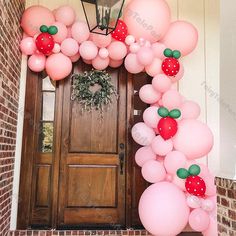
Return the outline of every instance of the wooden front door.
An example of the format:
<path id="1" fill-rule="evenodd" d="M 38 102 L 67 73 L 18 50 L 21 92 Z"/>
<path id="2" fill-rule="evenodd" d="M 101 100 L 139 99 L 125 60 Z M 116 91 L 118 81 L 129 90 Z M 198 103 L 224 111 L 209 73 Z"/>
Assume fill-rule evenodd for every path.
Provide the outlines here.
<path id="1" fill-rule="evenodd" d="M 113 84 L 116 88 L 118 93 L 118 99 L 114 98 L 112 104 L 104 110 L 102 120 L 98 111 L 86 112 L 82 113 L 80 105 L 75 101 L 71 101 L 71 88 L 72 80 L 68 78 L 57 83 L 52 84 L 47 76 L 43 74 L 38 75 L 28 71 L 26 93 L 24 128 L 20 186 L 20 198 L 18 212 L 18 229 L 35 228 L 116 228 L 141 227 L 137 209 L 139 199 L 147 184 L 142 178 L 140 168 L 135 164 L 134 154 L 139 146 L 134 143 L 130 135 L 130 130 L 134 123 L 141 121 L 143 110 L 148 106 L 141 102 L 138 96 L 138 91 L 142 85 L 147 83 L 150 79 L 144 73 L 134 76 L 127 73 L 124 68 L 115 69 L 107 69 L 111 75 Z M 74 73 L 81 73 L 92 68 L 82 63 L 74 65 Z"/>

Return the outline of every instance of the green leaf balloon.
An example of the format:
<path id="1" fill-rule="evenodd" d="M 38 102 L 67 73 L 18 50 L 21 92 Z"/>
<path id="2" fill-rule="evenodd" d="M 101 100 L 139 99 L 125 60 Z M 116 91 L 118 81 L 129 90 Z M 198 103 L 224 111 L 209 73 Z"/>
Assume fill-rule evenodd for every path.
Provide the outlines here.
<path id="1" fill-rule="evenodd" d="M 199 166 L 200 165 L 193 164 L 195 165 L 191 165 L 189 168 L 189 170 L 188 170 L 191 175 L 196 176 L 200 174 L 201 170 Z"/>
<path id="2" fill-rule="evenodd" d="M 189 174 L 188 170 L 184 169 L 185 168 L 181 168 L 177 170 L 177 176 L 182 179 L 186 179 L 190 174 Z"/>
<path id="3" fill-rule="evenodd" d="M 173 53 L 173 57 L 177 59 L 179 59 L 181 56 L 181 52 L 177 50 L 174 50 Z"/>
<path id="4" fill-rule="evenodd" d="M 170 111 L 169 116 L 175 119 L 179 118 L 181 115 L 181 113 L 179 109 L 174 109 Z"/>
<path id="5" fill-rule="evenodd" d="M 164 55 L 167 57 L 172 57 L 173 55 L 173 53 L 171 49 L 167 48 L 164 50 Z"/>
<path id="6" fill-rule="evenodd" d="M 158 114 L 162 117 L 164 118 L 168 116 L 169 114 L 169 110 L 167 108 L 163 107 L 162 107 L 158 109 Z"/>
<path id="7" fill-rule="evenodd" d="M 46 25 L 42 25 L 40 28 L 40 30 L 42 33 L 46 33 L 48 31 L 48 27 Z"/>
<path id="8" fill-rule="evenodd" d="M 50 26 L 48 30 L 48 33 L 52 35 L 54 35 L 58 33 L 58 28 L 55 26 Z"/>

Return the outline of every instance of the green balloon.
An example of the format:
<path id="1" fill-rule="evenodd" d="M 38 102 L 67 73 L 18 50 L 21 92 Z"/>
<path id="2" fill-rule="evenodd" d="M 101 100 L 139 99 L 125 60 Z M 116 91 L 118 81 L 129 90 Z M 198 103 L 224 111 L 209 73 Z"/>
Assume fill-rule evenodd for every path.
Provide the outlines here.
<path id="1" fill-rule="evenodd" d="M 44 33 L 48 31 L 48 27 L 46 25 L 42 25 L 40 28 L 40 30 L 43 34 Z"/>
<path id="2" fill-rule="evenodd" d="M 52 35 L 54 35 L 58 33 L 58 28 L 55 26 L 50 26 L 48 30 L 48 33 Z"/>
<path id="3" fill-rule="evenodd" d="M 181 113 L 179 109 L 173 109 L 175 110 L 171 110 L 169 114 L 169 116 L 175 119 L 179 118 L 181 115 Z"/>
<path id="4" fill-rule="evenodd" d="M 169 112 L 167 108 L 163 107 L 162 107 L 158 109 L 158 114 L 162 117 L 164 118 L 168 116 L 169 114 Z"/>
<path id="5" fill-rule="evenodd" d="M 199 166 L 195 164 L 193 166 L 192 164 L 189 168 L 189 170 L 188 170 L 191 175 L 196 176 L 200 174 L 201 170 Z"/>
<path id="6" fill-rule="evenodd" d="M 164 55 L 167 57 L 172 57 L 173 55 L 173 51 L 171 49 L 167 48 L 164 50 Z"/>
<path id="7" fill-rule="evenodd" d="M 177 176 L 182 179 L 186 179 L 190 174 L 189 174 L 188 170 L 184 169 L 185 168 L 181 168 L 177 170 Z"/>
<path id="8" fill-rule="evenodd" d="M 177 50 L 174 50 L 173 53 L 173 57 L 177 59 L 179 59 L 181 56 L 181 52 Z"/>

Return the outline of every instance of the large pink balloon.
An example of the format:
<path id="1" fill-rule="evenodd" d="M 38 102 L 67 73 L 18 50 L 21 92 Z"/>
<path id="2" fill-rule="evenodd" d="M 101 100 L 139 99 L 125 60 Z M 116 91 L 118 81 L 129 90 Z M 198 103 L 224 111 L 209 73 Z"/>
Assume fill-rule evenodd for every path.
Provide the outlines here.
<path id="1" fill-rule="evenodd" d="M 150 146 L 147 146 L 139 148 L 137 152 L 135 154 L 135 160 L 138 166 L 139 165 L 141 168 L 147 161 L 152 160 L 156 160 L 156 154 L 155 154 Z"/>
<path id="2" fill-rule="evenodd" d="M 187 206 L 185 194 L 178 188 L 174 184 L 167 182 L 160 182 L 155 184 L 154 184 L 147 188 L 142 195 L 139 204 L 139 214 L 141 221 L 143 225 L 152 235 L 159 236 L 172 236 L 177 235 L 183 231 L 188 222 L 189 214 L 189 207 Z"/>
<path id="3" fill-rule="evenodd" d="M 164 74 L 160 74 L 158 75 L 157 75 L 153 78 L 152 82 L 153 88 L 162 93 L 164 93 L 170 89 L 172 85 L 172 83 L 169 77 Z"/>
<path id="4" fill-rule="evenodd" d="M 75 22 L 72 26 L 71 30 L 72 36 L 77 42 L 81 43 L 87 40 L 88 40 L 89 36 L 90 36 L 90 32 L 86 23 L 84 22 L 76 21 L 78 22 Z"/>
<path id="5" fill-rule="evenodd" d="M 55 13 L 55 17 L 57 21 L 62 23 L 67 26 L 69 26 L 73 24 L 76 18 L 76 14 L 73 8 L 69 6 L 62 6 L 58 8 Z"/>
<path id="6" fill-rule="evenodd" d="M 127 54 L 127 49 L 126 45 L 122 42 L 118 41 L 114 41 L 108 46 L 109 56 L 112 60 L 120 60 L 124 58 Z"/>
<path id="7" fill-rule="evenodd" d="M 131 132 L 133 138 L 135 142 L 143 146 L 147 146 L 151 144 L 152 140 L 155 138 L 155 134 L 154 130 L 149 127 L 144 123 L 142 122 L 138 122 L 140 123 L 135 124 L 132 129 Z"/>
<path id="8" fill-rule="evenodd" d="M 142 65 L 146 66 L 151 64 L 154 58 L 154 55 L 152 49 L 149 47 L 143 47 L 138 51 L 137 56 L 137 57 L 139 61 Z"/>
<path id="9" fill-rule="evenodd" d="M 67 28 L 63 23 L 59 22 L 54 22 L 56 23 L 52 24 L 58 28 L 58 33 L 54 35 L 53 36 L 53 37 L 55 41 L 55 42 L 60 43 L 66 39 L 68 34 L 68 32 Z"/>
<path id="10" fill-rule="evenodd" d="M 46 59 L 45 55 L 44 55 L 40 53 L 41 54 L 33 54 L 33 55 L 29 57 L 28 64 L 29 68 L 33 71 L 36 72 L 40 72 L 44 70 L 45 69 Z"/>
<path id="11" fill-rule="evenodd" d="M 160 136 L 156 136 L 153 140 L 151 145 L 153 150 L 157 155 L 164 156 L 166 155 L 173 150 L 173 143 L 171 139 L 167 140 L 165 140 L 159 135 Z"/>
<path id="12" fill-rule="evenodd" d="M 157 110 L 158 112 L 158 107 L 154 106 L 150 107 L 149 107 L 144 111 L 143 115 L 143 119 L 145 123 L 146 124 L 150 127 L 153 128 L 157 128 L 157 125 L 159 121 L 162 118 L 158 115 Z"/>
<path id="13" fill-rule="evenodd" d="M 139 92 L 139 96 L 142 101 L 148 104 L 152 104 L 157 102 L 161 97 L 161 93 L 158 92 L 154 90 L 154 89 L 151 84 L 147 84 L 142 87 L 141 88 Z"/>
<path id="14" fill-rule="evenodd" d="M 169 48 L 175 49 L 180 51 L 183 56 L 190 54 L 195 48 L 197 44 L 198 40 L 198 33 L 196 28 L 191 24 L 185 21 L 176 21 L 172 23 L 171 24 L 166 34 L 162 40 L 160 41 L 163 43 Z"/>
<path id="15" fill-rule="evenodd" d="M 162 98 L 163 106 L 169 109 L 170 110 L 175 109 L 180 107 L 182 101 L 182 97 L 178 91 L 174 89 L 171 89 L 169 90 L 165 93 L 163 94 Z"/>
<path id="16" fill-rule="evenodd" d="M 203 233 L 202 231 L 203 235 L 204 236 L 217 236 L 218 234 L 217 225 L 217 221 L 211 218 L 210 217 L 210 222 L 208 227 Z"/>
<path id="17" fill-rule="evenodd" d="M 106 58 L 104 59 L 99 56 L 96 57 L 96 58 L 92 60 L 92 64 L 95 69 L 99 70 L 103 70 L 107 68 L 109 64 L 110 59 L 108 58 Z"/>
<path id="18" fill-rule="evenodd" d="M 122 65 L 124 60 L 123 59 L 121 60 L 114 60 L 110 59 L 109 66 L 113 68 L 117 68 L 121 66 Z"/>
<path id="19" fill-rule="evenodd" d="M 160 59 L 164 59 L 165 58 L 164 53 L 165 48 L 166 50 L 166 46 L 164 44 L 157 42 L 153 44 L 152 44 L 151 48 L 152 48 L 155 58 L 156 57 Z"/>
<path id="20" fill-rule="evenodd" d="M 20 48 L 23 54 L 27 55 L 31 55 L 34 54 L 37 49 L 36 46 L 34 39 L 31 37 L 27 37 L 23 39 L 20 44 Z"/>
<path id="21" fill-rule="evenodd" d="M 61 45 L 61 52 L 66 55 L 66 56 L 71 57 L 77 54 L 79 50 L 79 46 L 76 40 L 75 40 L 71 38 L 68 38 L 64 40 Z"/>
<path id="22" fill-rule="evenodd" d="M 139 62 L 137 58 L 137 55 L 132 53 L 130 53 L 130 55 L 129 53 L 125 59 L 125 67 L 129 73 L 136 74 L 142 72 L 144 70 L 144 66 L 140 63 Z"/>
<path id="23" fill-rule="evenodd" d="M 163 164 L 162 164 L 155 160 L 149 160 L 143 165 L 142 170 L 142 175 L 145 180 L 150 183 L 156 183 L 164 180 L 166 176 L 166 172 L 164 167 Z"/>
<path id="24" fill-rule="evenodd" d="M 107 35 L 95 34 L 91 34 L 91 40 L 95 43 L 97 47 L 101 48 L 105 48 L 105 47 L 109 46 L 112 40 L 111 34 L 109 34 L 106 36 Z"/>
<path id="25" fill-rule="evenodd" d="M 210 220 L 209 216 L 204 210 L 200 209 L 194 209 L 190 214 L 189 219 L 189 223 L 190 225 L 193 230 L 201 232 L 207 230 L 208 226 L 209 228 Z"/>
<path id="26" fill-rule="evenodd" d="M 82 58 L 86 60 L 92 60 L 96 57 L 98 53 L 98 49 L 96 45 L 91 41 L 84 41 L 80 46 L 80 47 L 79 51 Z"/>
<path id="27" fill-rule="evenodd" d="M 48 8 L 42 6 L 36 5 L 38 6 L 34 6 L 27 8 L 23 14 L 21 21 L 21 25 L 25 33 L 29 34 L 28 35 L 33 37 L 36 34 L 40 33 L 40 27 L 41 25 L 45 25 L 49 26 L 54 24 L 55 20 L 53 14 Z"/>
<path id="28" fill-rule="evenodd" d="M 146 0 L 135 0 L 130 2 L 127 6 L 124 12 L 124 21 L 128 27 L 130 35 L 133 35 L 136 39 L 143 38 L 153 43 L 158 41 L 164 36 L 168 29 L 170 22 L 170 10 L 168 4 L 163 0 L 148 0 L 148 5 Z"/>
<path id="29" fill-rule="evenodd" d="M 72 63 L 70 59 L 68 57 L 61 53 L 57 53 L 59 54 L 53 54 L 47 58 L 46 65 L 46 71 L 49 76 L 52 80 L 60 80 L 65 78 L 71 73 L 72 69 Z"/>
<path id="30" fill-rule="evenodd" d="M 178 126 L 178 130 L 177 134 L 173 137 L 174 147 L 175 149 L 185 154 L 187 158 L 191 160 L 203 157 L 203 156 L 208 154 L 212 148 L 213 144 L 213 135 L 211 131 L 206 124 L 203 123 L 199 121 L 192 119 L 187 119 L 179 122 Z"/>
<path id="31" fill-rule="evenodd" d="M 181 117 L 184 119 L 197 119 L 199 117 L 200 113 L 201 109 L 200 111 L 200 106 L 196 103 L 192 101 L 186 101 L 181 105 L 180 109 L 181 111 Z"/>
<path id="32" fill-rule="evenodd" d="M 154 59 L 151 64 L 145 67 L 147 74 L 152 77 L 157 76 L 155 75 L 159 74 L 163 73 L 161 66 L 162 64 L 162 60 L 159 59 L 159 58 L 154 58 Z"/>

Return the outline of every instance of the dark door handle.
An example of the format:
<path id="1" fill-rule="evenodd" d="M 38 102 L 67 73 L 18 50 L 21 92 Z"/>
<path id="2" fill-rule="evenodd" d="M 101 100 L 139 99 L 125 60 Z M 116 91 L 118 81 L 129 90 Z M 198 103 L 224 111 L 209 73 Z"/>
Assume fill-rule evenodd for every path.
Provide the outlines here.
<path id="1" fill-rule="evenodd" d="M 123 171 L 124 165 L 125 156 L 124 152 L 120 152 L 119 156 L 120 164 L 120 174 L 123 175 Z"/>

